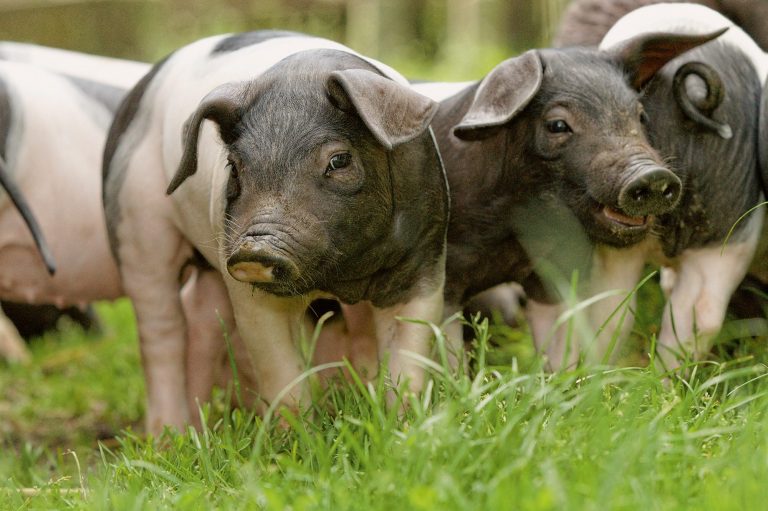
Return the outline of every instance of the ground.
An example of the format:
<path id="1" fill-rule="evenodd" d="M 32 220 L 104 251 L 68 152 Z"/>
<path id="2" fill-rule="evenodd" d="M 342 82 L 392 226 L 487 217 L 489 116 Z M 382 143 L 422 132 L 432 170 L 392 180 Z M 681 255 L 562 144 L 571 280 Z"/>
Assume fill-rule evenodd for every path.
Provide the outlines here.
<path id="1" fill-rule="evenodd" d="M 434 378 L 422 396 L 410 396 L 404 413 L 385 405 L 386 384 L 380 381 L 367 386 L 355 381 L 316 392 L 315 407 L 302 418 L 279 412 L 263 419 L 241 410 L 227 409 L 227 390 L 219 391 L 213 404 L 203 409 L 208 425 L 202 432 L 169 433 L 157 440 L 142 436 L 143 385 L 130 303 L 99 304 L 103 332 L 86 335 L 73 327 L 32 343 L 33 362 L 26 366 L 0 366 L 0 509 L 326 509 L 331 510 L 452 509 L 535 510 L 558 509 L 764 509 L 768 472 L 768 381 L 765 377 L 768 354 L 764 336 L 730 339 L 727 333 L 709 361 L 688 368 L 686 379 L 640 367 L 583 369 L 552 375 L 540 371 L 525 330 L 503 330 L 493 337 L 501 346 L 489 346 L 486 325 L 476 325 L 471 375 L 449 375 L 438 365 L 430 369 Z M 636 356 L 628 359 L 633 365 L 644 366 L 654 318 L 639 319 Z M 730 321 L 728 332 L 744 331 L 744 322 Z M 646 302 L 659 299 L 655 290 L 640 298 Z"/>

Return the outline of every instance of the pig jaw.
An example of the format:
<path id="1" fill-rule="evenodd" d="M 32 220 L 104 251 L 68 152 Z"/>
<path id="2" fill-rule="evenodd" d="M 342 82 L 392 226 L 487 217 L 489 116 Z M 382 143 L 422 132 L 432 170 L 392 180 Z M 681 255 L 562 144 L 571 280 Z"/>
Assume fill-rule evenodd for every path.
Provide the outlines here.
<path id="1" fill-rule="evenodd" d="M 616 247 L 625 247 L 638 243 L 648 236 L 658 216 L 668 213 L 676 207 L 681 196 L 682 184 L 679 178 L 661 163 L 661 158 L 646 143 L 628 143 L 622 137 L 612 144 L 611 137 L 600 137 L 595 141 L 568 147 L 559 161 L 546 162 L 550 173 L 561 175 L 558 194 L 579 219 L 590 239 L 598 243 Z"/>

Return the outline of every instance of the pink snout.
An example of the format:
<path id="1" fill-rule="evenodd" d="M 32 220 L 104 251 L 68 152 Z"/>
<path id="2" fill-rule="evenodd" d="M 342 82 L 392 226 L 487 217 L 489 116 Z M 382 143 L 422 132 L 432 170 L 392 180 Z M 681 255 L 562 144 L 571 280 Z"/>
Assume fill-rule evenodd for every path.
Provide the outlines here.
<path id="1" fill-rule="evenodd" d="M 240 245 L 227 261 L 227 269 L 231 276 L 239 281 L 249 283 L 260 284 L 278 283 L 291 280 L 293 276 L 297 274 L 297 268 L 288 258 L 278 253 L 268 245 L 251 241 L 246 241 Z"/>

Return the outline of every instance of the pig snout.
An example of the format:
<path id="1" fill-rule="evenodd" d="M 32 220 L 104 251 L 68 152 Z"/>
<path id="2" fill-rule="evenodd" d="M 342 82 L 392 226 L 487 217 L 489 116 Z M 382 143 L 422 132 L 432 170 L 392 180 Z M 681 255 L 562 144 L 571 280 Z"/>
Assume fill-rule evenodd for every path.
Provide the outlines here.
<path id="1" fill-rule="evenodd" d="M 266 241 L 260 240 L 258 236 L 254 236 L 243 241 L 230 256 L 227 261 L 227 269 L 231 276 L 237 280 L 243 282 L 257 284 L 281 283 L 291 281 L 298 274 L 298 270 L 291 260 Z"/>
<path id="2" fill-rule="evenodd" d="M 668 169 L 653 163 L 640 163 L 637 167 L 632 177 L 621 189 L 619 193 L 618 204 L 621 210 L 630 215 L 639 216 L 664 214 L 674 208 L 680 199 L 682 184 L 679 178 Z"/>

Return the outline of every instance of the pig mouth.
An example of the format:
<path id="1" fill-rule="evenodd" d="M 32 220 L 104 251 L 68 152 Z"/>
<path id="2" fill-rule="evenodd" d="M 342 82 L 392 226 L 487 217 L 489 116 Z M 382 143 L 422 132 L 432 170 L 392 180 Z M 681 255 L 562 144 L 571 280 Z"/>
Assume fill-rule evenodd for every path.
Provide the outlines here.
<path id="1" fill-rule="evenodd" d="M 607 223 L 615 227 L 620 227 L 624 229 L 643 229 L 648 225 L 649 217 L 648 215 L 642 216 L 631 216 L 624 213 L 619 210 L 607 205 L 598 205 L 597 215 L 601 223 Z"/>

